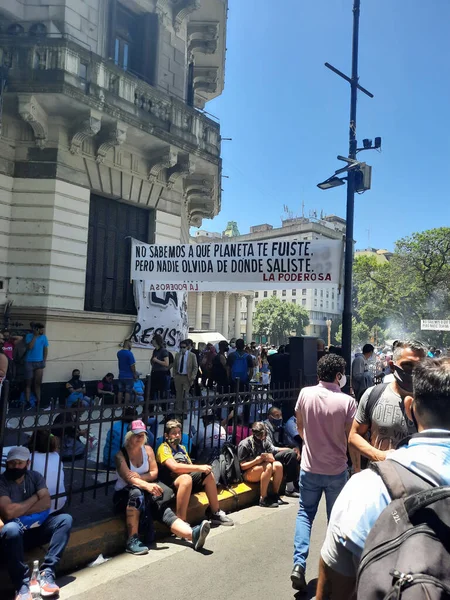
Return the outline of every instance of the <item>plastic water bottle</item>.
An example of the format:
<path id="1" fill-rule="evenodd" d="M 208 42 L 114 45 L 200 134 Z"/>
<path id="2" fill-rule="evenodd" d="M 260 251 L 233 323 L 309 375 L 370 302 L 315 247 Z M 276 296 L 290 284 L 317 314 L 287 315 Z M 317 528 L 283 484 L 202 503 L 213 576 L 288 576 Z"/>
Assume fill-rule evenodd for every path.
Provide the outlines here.
<path id="1" fill-rule="evenodd" d="M 35 560 L 33 563 L 33 569 L 30 581 L 30 592 L 33 600 L 41 599 L 40 586 L 40 580 L 41 580 L 39 568 L 39 561 Z"/>

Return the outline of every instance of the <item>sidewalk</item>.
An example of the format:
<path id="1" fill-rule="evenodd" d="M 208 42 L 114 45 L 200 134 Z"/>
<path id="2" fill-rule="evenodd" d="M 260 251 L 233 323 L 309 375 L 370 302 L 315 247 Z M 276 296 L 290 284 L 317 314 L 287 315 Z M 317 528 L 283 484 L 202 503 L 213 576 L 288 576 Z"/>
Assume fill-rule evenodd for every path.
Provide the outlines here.
<path id="1" fill-rule="evenodd" d="M 86 492 L 83 504 L 76 496 L 68 512 L 74 516 L 74 526 L 70 540 L 62 559 L 59 574 L 72 572 L 85 566 L 93 561 L 101 554 L 110 557 L 123 552 L 126 538 L 125 520 L 113 514 L 112 503 L 113 487 L 111 486 L 106 496 L 104 490 L 97 490 L 95 500 L 92 492 Z M 250 484 L 242 483 L 231 487 L 233 492 L 225 490 L 220 491 L 219 496 L 220 508 L 227 512 L 232 512 L 255 504 L 258 499 L 259 489 L 259 484 Z M 188 512 L 188 521 L 192 524 L 199 523 L 204 517 L 205 511 L 208 505 L 206 494 L 202 492 L 191 496 Z M 5 571 L 1 570 L 0 575 L 0 592 L 11 590 L 10 583 Z M 36 549 L 26 554 L 26 558 L 30 562 L 35 559 L 41 560 L 44 555 L 44 549 Z M 155 529 L 158 540 L 168 536 L 168 529 L 163 525 L 155 522 Z"/>

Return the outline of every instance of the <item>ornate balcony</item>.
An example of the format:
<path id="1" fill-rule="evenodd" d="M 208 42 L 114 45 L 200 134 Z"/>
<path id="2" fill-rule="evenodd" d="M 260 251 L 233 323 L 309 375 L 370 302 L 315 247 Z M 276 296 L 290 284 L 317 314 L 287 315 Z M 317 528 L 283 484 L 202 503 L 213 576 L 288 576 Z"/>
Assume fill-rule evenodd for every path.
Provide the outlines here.
<path id="1" fill-rule="evenodd" d="M 199 215 L 214 216 L 220 209 L 221 140 L 219 123 L 177 98 L 154 87 L 145 81 L 90 52 L 65 37 L 37 37 L 0 35 L 0 65 L 7 74 L 7 85 L 5 97 L 5 109 L 11 114 L 20 115 L 32 128 L 36 145 L 42 149 L 48 147 L 50 126 L 53 118 L 62 118 L 70 123 L 69 148 L 73 155 L 80 154 L 87 147 L 91 149 L 98 164 L 102 164 L 111 149 L 125 143 L 142 155 L 147 166 L 147 178 L 150 183 L 159 183 L 171 190 L 179 178 L 183 183 L 180 189 L 190 197 L 184 196 L 193 225 L 201 222 Z M 200 179 L 204 183 L 200 192 L 194 192 Z"/>

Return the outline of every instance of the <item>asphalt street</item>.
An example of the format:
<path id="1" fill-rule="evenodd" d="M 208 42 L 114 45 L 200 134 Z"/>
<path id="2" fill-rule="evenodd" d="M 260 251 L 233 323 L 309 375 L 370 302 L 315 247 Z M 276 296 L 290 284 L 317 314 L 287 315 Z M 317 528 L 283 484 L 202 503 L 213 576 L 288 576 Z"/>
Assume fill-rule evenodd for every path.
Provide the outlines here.
<path id="1" fill-rule="evenodd" d="M 152 549 L 148 555 L 135 557 L 127 554 L 120 555 L 97 567 L 87 568 L 60 580 L 62 600 L 111 600 L 163 598 L 174 600 L 193 598 L 208 600 L 283 600 L 295 598 L 290 581 L 292 562 L 293 538 L 298 501 L 290 498 L 290 504 L 276 509 L 249 508 L 233 514 L 236 525 L 231 528 L 221 527 L 213 530 L 208 538 L 203 553 L 194 552 L 188 543 L 171 538 L 158 543 L 156 550 Z M 313 528 L 311 548 L 307 569 L 308 593 L 301 598 L 313 599 L 314 595 L 320 548 L 325 534 L 326 514 L 322 503 Z"/>

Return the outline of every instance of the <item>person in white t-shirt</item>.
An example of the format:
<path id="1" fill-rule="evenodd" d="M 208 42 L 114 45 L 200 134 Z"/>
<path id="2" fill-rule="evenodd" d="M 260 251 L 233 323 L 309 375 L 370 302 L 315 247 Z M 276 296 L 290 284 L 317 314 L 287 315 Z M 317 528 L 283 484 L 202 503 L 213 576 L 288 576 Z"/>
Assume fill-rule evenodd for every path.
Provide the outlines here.
<path id="1" fill-rule="evenodd" d="M 198 431 L 194 431 L 193 442 L 197 447 L 198 455 L 197 461 L 201 462 L 203 459 L 207 460 L 210 455 L 214 454 L 213 450 L 221 448 L 227 440 L 227 434 L 224 425 L 215 415 L 212 409 L 208 409 L 200 421 Z"/>
<path id="2" fill-rule="evenodd" d="M 45 479 L 49 493 L 52 497 L 57 494 L 65 494 L 64 474 L 62 461 L 58 451 L 59 445 L 59 439 L 47 430 L 37 430 L 33 434 L 29 442 L 28 447 L 31 453 L 31 470 L 39 472 Z M 64 495 L 51 500 L 51 504 L 50 513 L 61 510 L 67 501 L 67 497 Z"/>

